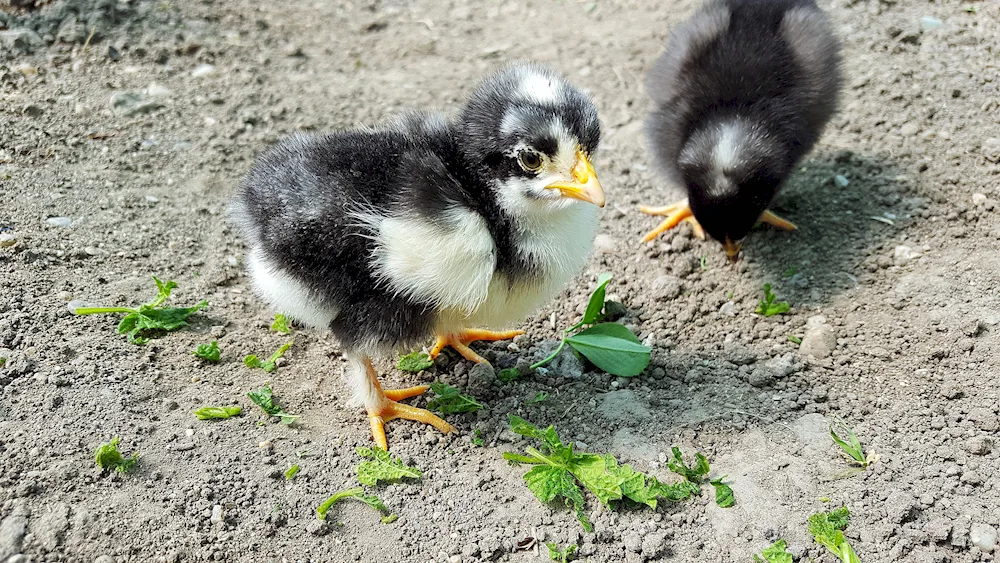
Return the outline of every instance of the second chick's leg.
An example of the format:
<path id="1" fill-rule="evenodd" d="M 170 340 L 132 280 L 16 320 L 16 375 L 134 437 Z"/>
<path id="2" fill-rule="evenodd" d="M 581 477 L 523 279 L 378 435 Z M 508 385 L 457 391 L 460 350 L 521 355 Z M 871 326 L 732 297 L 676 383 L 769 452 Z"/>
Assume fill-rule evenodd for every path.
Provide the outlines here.
<path id="1" fill-rule="evenodd" d="M 694 234 L 700 239 L 705 240 L 706 236 L 704 230 L 693 215 L 686 198 L 673 204 L 662 207 L 656 207 L 640 206 L 640 211 L 647 214 L 665 216 L 667 217 L 660 225 L 645 235 L 642 240 L 644 242 L 649 242 L 664 232 L 678 225 L 683 222 L 688 222 L 692 227 Z"/>
<path id="2" fill-rule="evenodd" d="M 474 341 L 497 341 L 510 339 L 525 333 L 521 330 L 499 331 L 499 332 L 481 329 L 467 329 L 456 333 L 438 335 L 436 343 L 429 353 L 430 359 L 436 359 L 445 346 L 450 346 L 468 360 L 478 363 L 488 363 L 487 360 L 471 349 L 468 344 Z"/>
<path id="3" fill-rule="evenodd" d="M 368 415 L 375 445 L 387 451 L 388 447 L 385 431 L 385 423 L 399 418 L 417 421 L 432 425 L 443 433 L 450 433 L 454 428 L 441 418 L 425 409 L 414 407 L 397 401 L 416 396 L 426 391 L 430 386 L 424 385 L 396 390 L 383 390 L 369 357 L 364 355 L 350 355 L 348 382 L 356 401 L 363 403 Z"/>

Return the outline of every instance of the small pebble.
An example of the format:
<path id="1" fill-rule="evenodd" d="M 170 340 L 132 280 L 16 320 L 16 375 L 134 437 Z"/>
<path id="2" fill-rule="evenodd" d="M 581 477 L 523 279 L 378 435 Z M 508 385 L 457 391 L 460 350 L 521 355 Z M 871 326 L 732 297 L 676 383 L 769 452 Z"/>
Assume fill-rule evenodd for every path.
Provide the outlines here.
<path id="1" fill-rule="evenodd" d="M 63 228 L 68 227 L 72 224 L 72 219 L 65 217 L 50 217 L 46 219 L 46 223 L 51 226 Z"/>
<path id="2" fill-rule="evenodd" d="M 217 72 L 214 66 L 210 64 L 203 64 L 196 67 L 191 73 L 192 78 L 198 78 L 210 76 L 214 75 Z"/>
<path id="3" fill-rule="evenodd" d="M 971 526 L 970 533 L 970 541 L 984 553 L 991 553 L 996 549 L 997 535 L 997 528 L 983 523 L 976 523 Z"/>
<path id="4" fill-rule="evenodd" d="M 213 506 L 210 521 L 214 524 L 222 524 L 224 521 L 224 516 L 223 507 L 217 504 Z"/>
<path id="5" fill-rule="evenodd" d="M 985 205 L 987 201 L 987 196 L 982 193 L 974 193 L 972 197 L 972 201 L 973 205 L 978 206 Z"/>

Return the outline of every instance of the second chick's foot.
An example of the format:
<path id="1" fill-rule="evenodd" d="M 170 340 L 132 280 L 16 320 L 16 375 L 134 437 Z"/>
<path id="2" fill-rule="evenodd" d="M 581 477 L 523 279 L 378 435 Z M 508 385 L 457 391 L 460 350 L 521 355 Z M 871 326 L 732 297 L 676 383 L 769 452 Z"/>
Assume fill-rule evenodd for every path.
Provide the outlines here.
<path id="1" fill-rule="evenodd" d="M 687 222 L 691 225 L 694 235 L 705 241 L 706 237 L 704 230 L 693 215 L 686 198 L 671 205 L 660 207 L 656 207 L 640 206 L 640 211 L 647 214 L 653 215 L 666 216 L 666 219 L 662 221 L 660 225 L 645 235 L 641 241 L 648 242 L 653 240 L 664 232 L 678 225 L 683 222 Z"/>
<path id="2" fill-rule="evenodd" d="M 785 219 L 777 215 L 769 210 L 765 210 L 758 219 L 759 222 L 767 224 L 783 230 L 790 231 L 797 230 L 797 226 Z"/>
<path id="3" fill-rule="evenodd" d="M 436 343 L 429 353 L 430 359 L 436 359 L 445 346 L 450 346 L 465 358 L 476 363 L 488 363 L 488 361 L 470 348 L 468 344 L 475 341 L 497 341 L 511 339 L 519 335 L 524 334 L 524 330 L 493 331 L 482 329 L 468 329 L 455 333 L 438 335 Z"/>

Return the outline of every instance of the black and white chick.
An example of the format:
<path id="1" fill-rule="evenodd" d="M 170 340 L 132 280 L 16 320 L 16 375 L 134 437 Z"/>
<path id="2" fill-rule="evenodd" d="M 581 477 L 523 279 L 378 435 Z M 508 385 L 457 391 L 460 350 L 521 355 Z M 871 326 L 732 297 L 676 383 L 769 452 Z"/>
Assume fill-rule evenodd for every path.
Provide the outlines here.
<path id="1" fill-rule="evenodd" d="M 671 33 L 666 51 L 649 71 L 646 88 L 655 105 L 646 122 L 647 140 L 654 159 L 670 181 L 686 189 L 688 197 L 672 205 L 658 208 L 643 207 L 641 211 L 667 218 L 642 240 L 649 241 L 683 221 L 691 223 L 697 236 L 704 239 L 706 233 L 721 243 L 731 261 L 736 261 L 744 238 L 758 221 L 791 231 L 796 226 L 766 210 L 799 160 L 813 147 L 835 110 L 841 81 L 839 47 L 826 14 L 811 0 L 712 0 Z"/>
<path id="2" fill-rule="evenodd" d="M 554 72 L 537 64 L 519 63 L 500 69 L 480 83 L 454 121 L 431 113 L 408 113 L 377 127 L 342 131 L 319 137 L 293 136 L 260 156 L 239 188 L 232 209 L 249 247 L 248 268 L 256 292 L 278 310 L 307 325 L 331 329 L 350 363 L 344 372 L 355 402 L 367 410 L 375 443 L 387 450 L 384 422 L 397 418 L 421 421 L 448 433 L 452 426 L 429 411 L 397 402 L 424 392 L 428 386 L 383 391 L 370 359 L 418 346 L 436 336 L 432 358 L 448 345 L 473 362 L 486 361 L 468 346 L 471 341 L 511 339 L 522 331 L 494 332 L 485 328 L 507 328 L 521 321 L 554 296 L 586 265 L 605 197 L 591 162 L 601 136 L 597 111 L 591 99 Z"/>

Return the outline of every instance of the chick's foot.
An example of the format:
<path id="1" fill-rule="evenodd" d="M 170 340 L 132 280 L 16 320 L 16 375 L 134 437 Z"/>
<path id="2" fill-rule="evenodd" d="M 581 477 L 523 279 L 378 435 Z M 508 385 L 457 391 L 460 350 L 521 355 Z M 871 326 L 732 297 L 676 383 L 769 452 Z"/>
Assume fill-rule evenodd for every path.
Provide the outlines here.
<path id="1" fill-rule="evenodd" d="M 682 200 L 670 205 L 662 207 L 656 207 L 640 206 L 640 211 L 647 214 L 668 217 L 661 224 L 644 236 L 642 242 L 650 242 L 664 232 L 678 225 L 683 222 L 687 222 L 691 225 L 694 235 L 705 241 L 706 236 L 704 230 L 693 215 L 686 198 Z"/>
<path id="2" fill-rule="evenodd" d="M 787 231 L 792 231 L 797 229 L 796 225 L 775 214 L 769 210 L 765 210 L 758 219 L 758 221 Z"/>
<path id="3" fill-rule="evenodd" d="M 446 346 L 450 346 L 468 360 L 478 363 L 488 363 L 487 360 L 471 349 L 468 344 L 474 341 L 499 341 L 513 338 L 525 332 L 520 330 L 501 331 L 497 332 L 483 329 L 468 329 L 455 333 L 438 335 L 436 343 L 429 353 L 430 359 L 435 359 Z"/>
<path id="4" fill-rule="evenodd" d="M 450 433 L 454 428 L 445 421 L 427 410 L 404 404 L 397 401 L 416 396 L 428 390 L 430 386 L 424 385 L 392 390 L 383 390 L 370 358 L 363 356 L 355 358 L 356 374 L 356 386 L 364 400 L 375 445 L 387 451 L 388 447 L 384 424 L 395 419 L 407 419 L 432 425 L 443 433 Z"/>
<path id="5" fill-rule="evenodd" d="M 404 404 L 388 398 L 393 393 L 405 393 L 417 388 L 411 388 L 403 390 L 389 390 L 385 392 L 383 402 L 379 407 L 367 409 L 372 433 L 375 444 L 384 450 L 388 450 L 388 446 L 385 431 L 385 423 L 395 419 L 406 419 L 432 425 L 443 433 L 449 433 L 453 430 L 452 426 L 442 419 L 428 410 Z"/>

